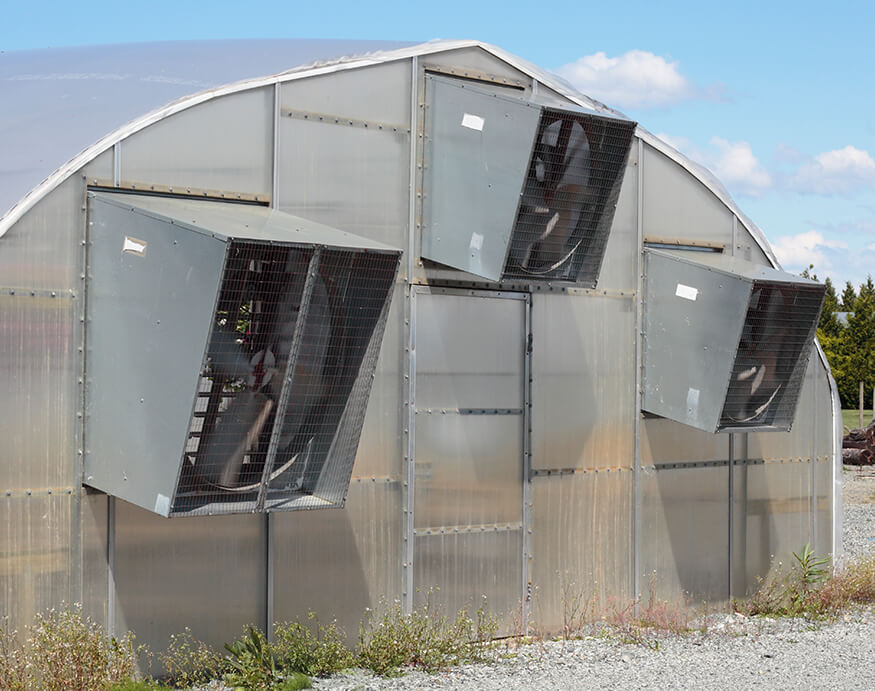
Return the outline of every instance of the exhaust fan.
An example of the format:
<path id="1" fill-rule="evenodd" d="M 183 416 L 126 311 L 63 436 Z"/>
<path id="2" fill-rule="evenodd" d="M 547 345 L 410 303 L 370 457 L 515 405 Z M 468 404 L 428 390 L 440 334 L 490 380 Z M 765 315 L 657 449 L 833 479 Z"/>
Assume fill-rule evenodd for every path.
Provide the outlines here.
<path id="1" fill-rule="evenodd" d="M 247 512 L 341 505 L 347 490 L 400 253 L 339 231 L 259 207 L 118 194 L 90 193 L 90 229 L 89 332 L 86 483 L 163 515 Z"/>
<path id="2" fill-rule="evenodd" d="M 545 280 L 578 281 L 595 286 L 602 262 L 634 130 L 635 123 L 582 110 L 558 109 L 484 92 L 464 82 L 431 76 L 427 77 L 426 158 L 422 256 L 491 280 Z"/>
<path id="3" fill-rule="evenodd" d="M 791 429 L 825 291 L 823 285 L 789 274 L 716 253 L 647 250 L 646 254 L 646 282 L 643 410 L 708 431 Z"/>

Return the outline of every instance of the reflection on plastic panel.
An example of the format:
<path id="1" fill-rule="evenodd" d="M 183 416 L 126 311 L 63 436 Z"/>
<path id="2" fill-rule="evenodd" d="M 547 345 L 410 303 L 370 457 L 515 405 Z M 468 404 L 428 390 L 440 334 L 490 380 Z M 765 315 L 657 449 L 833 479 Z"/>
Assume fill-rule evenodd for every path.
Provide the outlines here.
<path id="1" fill-rule="evenodd" d="M 533 520 L 532 529 L 533 571 L 530 575 L 533 587 L 531 609 L 533 620 L 550 631 L 559 631 L 563 623 L 561 617 L 572 597 L 580 597 L 582 603 L 592 599 L 596 605 L 603 606 L 609 597 L 621 602 L 632 600 L 632 473 L 628 471 L 601 471 L 567 475 L 535 477 L 532 482 Z"/>

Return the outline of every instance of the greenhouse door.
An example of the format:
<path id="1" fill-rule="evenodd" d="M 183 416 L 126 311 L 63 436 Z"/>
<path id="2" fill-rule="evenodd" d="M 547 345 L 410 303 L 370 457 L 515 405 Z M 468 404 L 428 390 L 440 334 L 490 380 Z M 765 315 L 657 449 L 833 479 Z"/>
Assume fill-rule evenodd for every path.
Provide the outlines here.
<path id="1" fill-rule="evenodd" d="M 463 607 L 479 608 L 484 597 L 491 612 L 502 615 L 518 609 L 523 591 L 523 491 L 526 357 L 528 296 L 523 294 L 427 289 L 418 289 L 414 297 L 415 323 L 415 377 L 413 566 L 414 606 L 422 605 L 427 597 L 450 617 Z"/>

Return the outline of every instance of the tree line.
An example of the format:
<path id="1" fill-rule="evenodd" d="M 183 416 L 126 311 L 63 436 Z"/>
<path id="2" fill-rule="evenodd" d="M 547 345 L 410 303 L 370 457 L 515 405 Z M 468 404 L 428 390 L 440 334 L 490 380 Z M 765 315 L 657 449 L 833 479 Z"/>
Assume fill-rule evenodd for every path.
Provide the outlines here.
<path id="1" fill-rule="evenodd" d="M 851 281 L 847 282 L 840 296 L 829 278 L 825 279 L 826 293 L 817 331 L 817 336 L 827 358 L 837 385 L 843 408 L 853 409 L 859 407 L 859 384 L 863 381 L 865 407 L 871 407 L 873 391 L 875 384 L 875 285 L 870 274 L 856 291 Z M 801 273 L 804 277 L 817 280 L 817 275 L 810 273 L 813 266 Z M 837 313 L 848 312 L 846 320 L 840 319 Z"/>

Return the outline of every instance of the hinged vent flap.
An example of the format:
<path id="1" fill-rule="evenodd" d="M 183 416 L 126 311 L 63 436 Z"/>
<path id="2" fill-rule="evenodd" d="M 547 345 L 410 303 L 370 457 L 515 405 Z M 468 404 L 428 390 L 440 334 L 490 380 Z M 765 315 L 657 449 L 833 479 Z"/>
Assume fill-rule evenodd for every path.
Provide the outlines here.
<path id="1" fill-rule="evenodd" d="M 163 515 L 194 515 L 341 506 L 346 494 L 401 252 L 348 234 L 260 207 L 140 196 L 90 193 L 89 206 L 91 234 L 89 300 L 88 402 L 86 483 Z"/>
<path id="2" fill-rule="evenodd" d="M 825 286 L 790 274 L 715 253 L 693 253 L 647 250 L 644 349 L 644 386 L 642 409 L 708 431 L 791 429 L 825 291 Z"/>
<path id="3" fill-rule="evenodd" d="M 483 91 L 464 82 L 428 75 L 423 216 L 422 256 L 491 280 L 558 280 L 596 284 L 601 266 L 636 123 L 581 110 L 553 108 Z"/>

